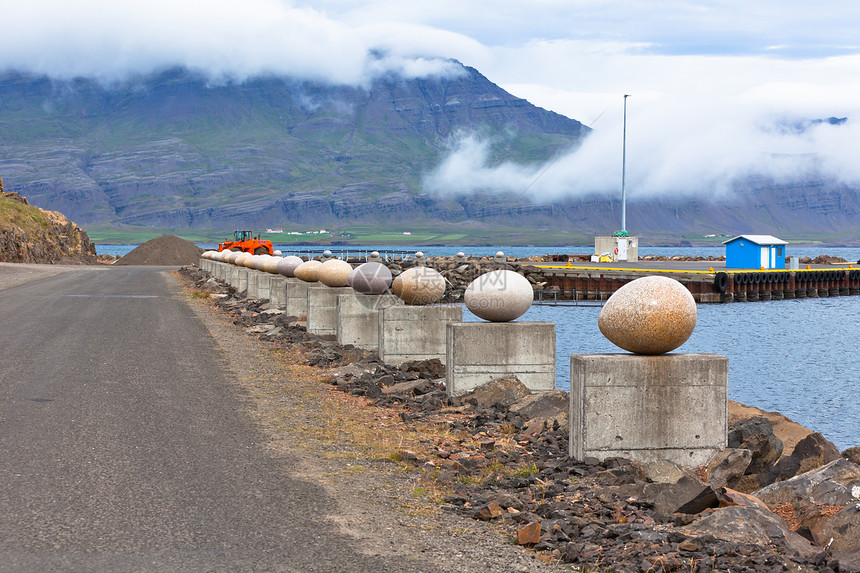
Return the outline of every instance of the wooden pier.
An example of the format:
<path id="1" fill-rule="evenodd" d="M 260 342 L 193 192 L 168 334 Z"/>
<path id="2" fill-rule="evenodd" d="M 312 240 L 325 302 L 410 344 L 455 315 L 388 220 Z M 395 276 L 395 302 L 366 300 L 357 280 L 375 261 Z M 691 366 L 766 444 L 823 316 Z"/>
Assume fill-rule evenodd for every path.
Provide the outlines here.
<path id="1" fill-rule="evenodd" d="M 659 275 L 674 278 L 686 286 L 698 303 L 762 301 L 802 298 L 860 295 L 860 265 L 819 266 L 795 270 L 747 270 L 719 268 L 714 262 L 642 263 L 612 263 L 584 265 L 533 264 L 529 266 L 539 270 L 547 284 L 541 288 L 541 299 L 561 302 L 573 300 L 603 301 L 627 282 L 646 276 Z"/>

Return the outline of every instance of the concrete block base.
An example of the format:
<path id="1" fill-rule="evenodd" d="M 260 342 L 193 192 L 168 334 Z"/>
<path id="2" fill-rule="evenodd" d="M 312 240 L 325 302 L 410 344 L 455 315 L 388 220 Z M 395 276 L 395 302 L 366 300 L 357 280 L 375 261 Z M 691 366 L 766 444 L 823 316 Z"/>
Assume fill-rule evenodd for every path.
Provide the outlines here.
<path id="1" fill-rule="evenodd" d="M 384 363 L 396 366 L 409 361 L 433 359 L 446 360 L 446 325 L 451 322 L 462 322 L 462 306 L 448 305 L 415 306 L 399 305 L 382 309 L 379 314 L 378 352 L 380 360 Z"/>
<path id="2" fill-rule="evenodd" d="M 555 324 L 550 322 L 471 322 L 447 324 L 446 384 L 448 396 L 459 396 L 495 379 L 511 376 L 515 376 L 532 391 L 545 391 L 554 390 L 556 373 L 555 362 Z"/>
<path id="3" fill-rule="evenodd" d="M 260 276 L 261 272 L 255 269 L 250 269 L 249 267 L 247 275 L 247 298 L 258 298 L 258 277 Z"/>
<path id="4" fill-rule="evenodd" d="M 274 275 L 261 270 L 257 277 L 257 298 L 261 300 L 266 299 L 266 300 L 270 299 L 271 279 Z"/>
<path id="5" fill-rule="evenodd" d="M 354 291 L 350 294 L 340 294 L 337 298 L 337 341 L 343 345 L 351 344 L 359 348 L 375 351 L 378 347 L 379 321 L 378 317 L 380 309 L 403 304 L 402 300 L 392 294 L 374 295 L 362 294 Z"/>
<path id="6" fill-rule="evenodd" d="M 318 282 L 306 282 L 293 277 L 287 278 L 287 298 L 285 311 L 288 316 L 300 317 L 307 314 L 308 306 L 308 288 L 319 287 L 323 285 Z"/>
<path id="7" fill-rule="evenodd" d="M 237 282 L 236 289 L 238 293 L 246 292 L 247 296 L 248 284 L 248 276 L 251 270 L 246 267 L 237 267 L 238 270 L 237 275 Z"/>
<path id="8" fill-rule="evenodd" d="M 337 316 L 337 296 L 354 292 L 351 287 L 337 287 L 319 286 L 309 288 L 307 292 L 307 331 L 319 335 L 336 335 L 338 323 Z"/>
<path id="9" fill-rule="evenodd" d="M 270 308 L 279 309 L 285 309 L 287 296 L 286 277 L 279 275 L 272 275 L 270 278 L 270 292 L 269 296 L 270 302 Z"/>
<path id="10" fill-rule="evenodd" d="M 704 465 L 727 445 L 727 400 L 728 358 L 713 354 L 670 354 L 655 356 L 625 354 L 571 355 L 570 408 L 570 456 L 579 460 L 589 457 L 603 459 L 616 456 L 644 462 L 665 459 L 690 467 Z"/>
<path id="11" fill-rule="evenodd" d="M 238 288 L 239 276 L 239 268 L 234 265 L 229 265 L 226 271 L 224 280 L 230 285 L 234 287 L 234 288 Z"/>

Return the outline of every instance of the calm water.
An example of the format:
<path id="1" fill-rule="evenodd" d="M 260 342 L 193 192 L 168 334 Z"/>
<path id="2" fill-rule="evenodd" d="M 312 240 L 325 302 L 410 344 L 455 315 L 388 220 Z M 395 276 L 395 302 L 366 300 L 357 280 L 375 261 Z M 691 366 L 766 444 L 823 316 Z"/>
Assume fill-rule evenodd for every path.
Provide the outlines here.
<path id="1" fill-rule="evenodd" d="M 692 336 L 678 352 L 705 352 L 726 355 L 729 359 L 729 395 L 731 399 L 770 411 L 777 411 L 823 435 L 842 449 L 860 445 L 860 362 L 856 340 L 860 335 L 860 296 L 761 302 L 699 305 L 697 326 Z M 557 350 L 557 387 L 567 390 L 569 386 L 569 356 L 576 353 L 609 353 L 621 351 L 603 337 L 596 326 L 600 307 L 566 307 L 534 306 L 519 320 L 550 321 L 556 324 Z M 510 256 L 526 256 L 550 253 L 589 254 L 593 249 L 589 247 L 387 247 L 391 250 L 408 251 L 423 250 L 428 256 L 453 255 L 460 251 L 476 256 L 494 255 L 500 249 Z M 860 261 L 860 248 L 790 248 L 789 255 L 802 257 L 823 254 L 842 257 L 850 261 Z M 724 248 L 672 248 L 642 247 L 639 254 L 707 256 L 724 254 Z M 98 253 L 121 255 L 132 249 L 134 245 L 97 245 Z M 479 320 L 465 310 L 465 320 Z M 364 248 L 383 251 L 385 246 Z M 216 245 L 199 245 L 209 249 Z"/>

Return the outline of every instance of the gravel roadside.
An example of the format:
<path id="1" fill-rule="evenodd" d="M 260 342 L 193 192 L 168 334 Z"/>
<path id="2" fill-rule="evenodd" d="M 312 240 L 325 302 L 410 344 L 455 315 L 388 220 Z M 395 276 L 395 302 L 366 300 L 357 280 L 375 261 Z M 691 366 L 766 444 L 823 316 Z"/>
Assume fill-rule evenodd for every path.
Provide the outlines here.
<path id="1" fill-rule="evenodd" d="M 395 566 L 402 565 L 404 570 L 435 571 L 571 571 L 570 567 L 539 561 L 534 554 L 515 545 L 488 524 L 439 510 L 424 496 L 414 477 L 393 462 L 375 457 L 349 441 L 348 435 L 333 426 L 347 417 L 372 418 L 390 429 L 393 439 L 408 432 L 404 424 L 384 409 L 362 404 L 343 392 L 332 390 L 330 386 L 310 379 L 312 374 L 295 366 L 290 357 L 242 331 L 206 301 L 189 297 L 189 303 L 221 347 L 227 366 L 247 399 L 247 410 L 269 438 L 268 448 L 273 454 L 301 460 L 295 469 L 298 476 L 321 483 L 339 503 L 339 514 L 328 516 L 358 541 L 359 548 L 369 554 L 389 557 Z"/>

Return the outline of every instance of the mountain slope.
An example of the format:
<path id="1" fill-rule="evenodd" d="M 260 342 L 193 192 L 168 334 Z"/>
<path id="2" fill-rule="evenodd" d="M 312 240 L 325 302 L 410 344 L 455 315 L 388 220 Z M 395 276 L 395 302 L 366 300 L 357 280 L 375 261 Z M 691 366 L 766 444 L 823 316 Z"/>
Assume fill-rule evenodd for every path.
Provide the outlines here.
<path id="1" fill-rule="evenodd" d="M 209 86 L 204 79 L 179 68 L 108 89 L 88 80 L 60 83 L 43 78 L 9 74 L 0 79 L 0 166 L 9 186 L 38 204 L 57 209 L 84 223 L 105 222 L 183 227 L 247 225 L 248 218 L 274 225 L 306 219 L 308 213 L 329 201 L 335 208 L 322 210 L 320 223 L 342 215 L 382 221 L 393 212 L 415 211 L 410 201 L 419 191 L 421 175 L 436 164 L 457 130 L 481 131 L 496 138 L 498 155 L 523 161 L 537 161 L 576 144 L 588 129 L 578 122 L 534 106 L 501 90 L 472 68 L 464 68 L 462 77 L 405 81 L 395 77 L 380 78 L 368 89 L 326 86 L 280 78 L 261 78 L 244 83 Z M 378 212 L 373 203 L 390 206 Z"/>
<path id="2" fill-rule="evenodd" d="M 108 87 L 86 79 L 64 82 L 12 72 L 0 76 L 0 175 L 6 179 L 7 189 L 27 196 L 33 204 L 58 211 L 81 223 L 104 229 L 128 226 L 157 227 L 164 231 L 305 226 L 397 226 L 526 230 L 519 241 L 564 240 L 564 233 L 580 241 L 617 230 L 620 220 L 619 198 L 597 195 L 536 204 L 522 195 L 485 193 L 440 195 L 422 190 L 422 176 L 438 165 L 460 133 L 475 134 L 492 143 L 490 162 L 541 163 L 578 145 L 591 130 L 577 121 L 540 109 L 504 91 L 472 68 L 462 67 L 460 76 L 406 80 L 393 76 L 381 77 L 365 88 L 329 85 L 280 77 L 257 78 L 243 83 L 209 84 L 204 77 L 175 68 Z M 786 184 L 759 177 L 736 181 L 730 195 L 641 198 L 632 189 L 628 202 L 628 229 L 643 237 L 670 243 L 709 233 L 769 233 L 788 238 L 815 237 L 838 244 L 860 244 L 860 189 L 820 176 Z M 805 125 L 792 125 L 784 129 L 805 129 Z"/>

